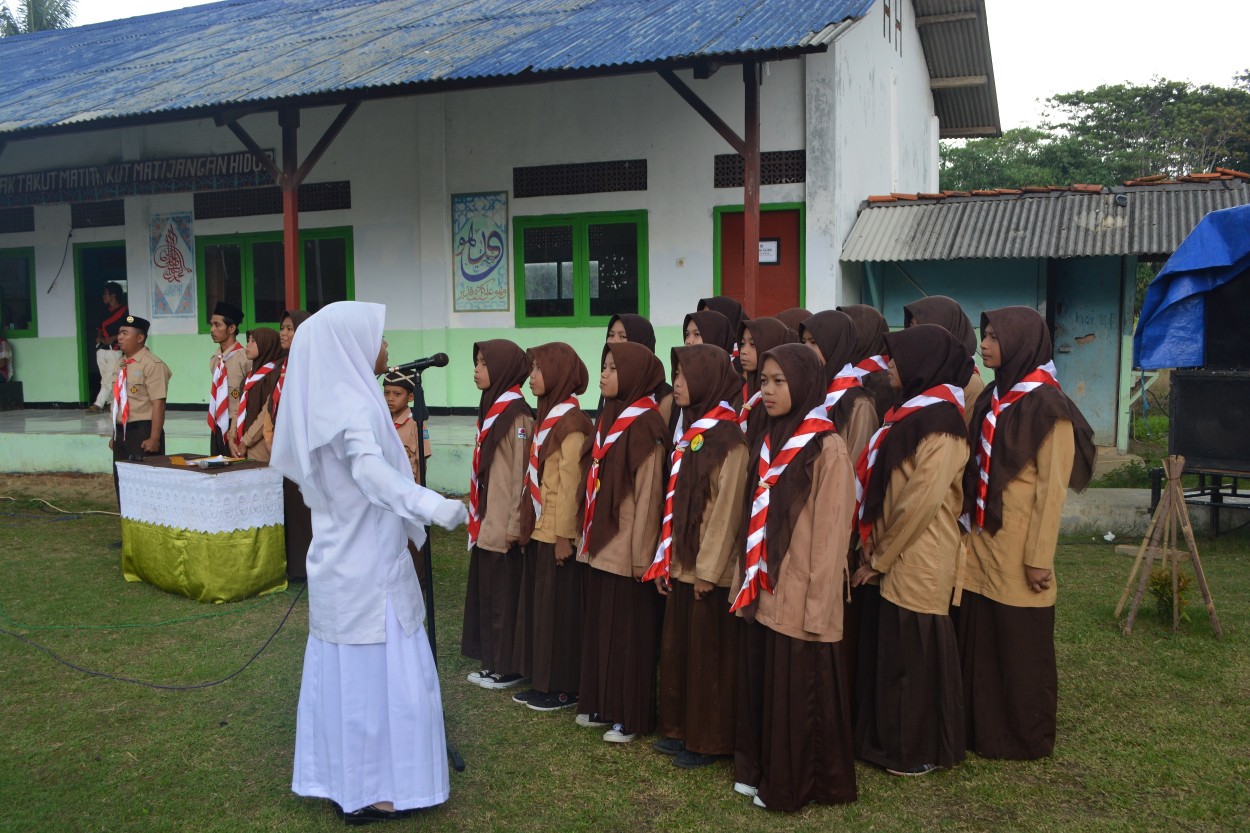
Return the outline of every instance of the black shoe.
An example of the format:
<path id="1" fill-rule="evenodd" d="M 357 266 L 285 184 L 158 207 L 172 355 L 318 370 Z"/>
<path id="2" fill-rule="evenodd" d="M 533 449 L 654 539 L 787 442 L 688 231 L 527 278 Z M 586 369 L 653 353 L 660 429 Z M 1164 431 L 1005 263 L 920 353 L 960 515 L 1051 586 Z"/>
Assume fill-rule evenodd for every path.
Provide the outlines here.
<path id="1" fill-rule="evenodd" d="M 672 762 L 674 766 L 685 769 L 696 769 L 716 763 L 722 756 L 700 754 L 689 750 L 684 750 L 673 758 Z"/>
<path id="2" fill-rule="evenodd" d="M 576 694 L 571 695 L 563 692 L 552 692 L 545 694 L 540 694 L 525 703 L 529 708 L 538 711 L 554 711 L 577 705 L 578 699 Z"/>
<path id="3" fill-rule="evenodd" d="M 377 822 L 399 820 L 412 816 L 413 810 L 383 810 L 371 805 L 364 807 L 352 812 L 345 812 L 336 803 L 336 809 L 339 815 L 348 826 L 359 826 Z"/>
<path id="4" fill-rule="evenodd" d="M 685 745 L 683 740 L 676 738 L 662 737 L 652 744 L 653 750 L 664 755 L 675 756 L 685 752 Z"/>
<path id="5" fill-rule="evenodd" d="M 518 704 L 527 705 L 533 699 L 544 697 L 544 693 L 533 688 L 529 688 L 512 696 L 512 700 Z"/>
<path id="6" fill-rule="evenodd" d="M 113 549 L 120 550 L 122 547 L 122 541 L 117 541 L 115 542 L 111 542 L 106 545 L 108 549 Z"/>

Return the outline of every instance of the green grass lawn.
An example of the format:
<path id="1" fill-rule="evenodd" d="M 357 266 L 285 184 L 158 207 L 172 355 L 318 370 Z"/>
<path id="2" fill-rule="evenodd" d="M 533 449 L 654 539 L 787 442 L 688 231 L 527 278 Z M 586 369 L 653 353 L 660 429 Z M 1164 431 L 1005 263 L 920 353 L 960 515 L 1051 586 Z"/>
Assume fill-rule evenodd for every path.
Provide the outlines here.
<path id="1" fill-rule="evenodd" d="M 1250 534 L 1199 542 L 1226 636 L 1215 641 L 1194 587 L 1189 622 L 1176 637 L 1146 603 L 1133 636 L 1123 638 L 1111 615 L 1132 562 L 1101 541 L 1065 541 L 1058 555 L 1059 734 L 1055 756 L 1024 764 L 977 759 L 925 779 L 896 779 L 863 764 L 858 768 L 859 803 L 783 815 L 760 811 L 732 792 L 728 764 L 686 773 L 650 750 L 650 739 L 623 746 L 602 743 L 599 731 L 577 727 L 570 712 L 540 714 L 510 702 L 511 691 L 489 692 L 463 682 L 474 664 L 457 653 L 466 565 L 462 534 L 435 536 L 435 569 L 442 678 L 449 736 L 468 762 L 466 773 L 452 773 L 450 802 L 382 829 L 458 831 L 780 831 L 1053 830 L 1058 831 L 1249 830 L 1250 813 Z M 224 684 L 192 691 L 158 690 L 81 674 L 13 636 L 0 634 L 0 831 L 311 831 L 344 829 L 327 802 L 298 798 L 289 792 L 296 704 L 307 625 L 307 599 L 300 599 L 281 633 L 246 671 Z M 244 664 L 282 622 L 297 592 L 225 606 L 202 605 L 121 578 L 116 517 L 53 514 L 29 502 L 0 502 L 0 629 L 24 637 L 85 668 L 165 684 L 193 684 L 222 678 Z M 101 478 L 2 478 L 0 494 L 44 497 L 75 511 L 110 508 L 111 482 Z"/>

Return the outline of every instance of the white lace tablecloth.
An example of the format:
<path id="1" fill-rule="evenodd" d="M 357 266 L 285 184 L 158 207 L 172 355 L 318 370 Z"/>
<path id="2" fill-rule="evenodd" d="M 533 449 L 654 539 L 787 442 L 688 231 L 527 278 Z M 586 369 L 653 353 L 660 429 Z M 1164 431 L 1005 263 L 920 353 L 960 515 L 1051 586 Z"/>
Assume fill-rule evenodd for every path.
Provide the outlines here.
<path id="1" fill-rule="evenodd" d="M 211 473 L 151 466 L 136 463 L 118 462 L 119 494 L 122 518 L 172 528 L 208 533 L 228 532 L 284 524 L 282 481 L 281 473 L 267 467 L 221 470 Z"/>

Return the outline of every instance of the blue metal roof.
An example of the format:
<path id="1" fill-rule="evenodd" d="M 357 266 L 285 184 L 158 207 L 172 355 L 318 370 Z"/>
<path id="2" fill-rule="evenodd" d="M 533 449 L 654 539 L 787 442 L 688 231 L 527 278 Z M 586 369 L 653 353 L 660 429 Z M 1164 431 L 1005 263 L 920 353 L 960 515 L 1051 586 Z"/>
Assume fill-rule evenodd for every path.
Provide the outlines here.
<path id="1" fill-rule="evenodd" d="M 201 109 L 411 85 L 507 82 L 536 74 L 586 71 L 629 71 L 631 66 L 810 50 L 824 46 L 836 24 L 864 16 L 876 0 L 230 0 L 218 3 L 64 30 L 0 38 L 0 134 Z"/>

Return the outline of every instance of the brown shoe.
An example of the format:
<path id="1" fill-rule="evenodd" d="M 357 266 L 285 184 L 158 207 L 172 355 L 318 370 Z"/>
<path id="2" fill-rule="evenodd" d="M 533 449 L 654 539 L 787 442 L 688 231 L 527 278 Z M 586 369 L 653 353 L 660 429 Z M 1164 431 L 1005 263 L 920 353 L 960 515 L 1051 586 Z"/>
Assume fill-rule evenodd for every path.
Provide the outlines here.
<path id="1" fill-rule="evenodd" d="M 103 409 L 95 404 L 93 404 L 85 409 L 85 413 L 90 414 L 99 414 L 103 413 Z"/>

